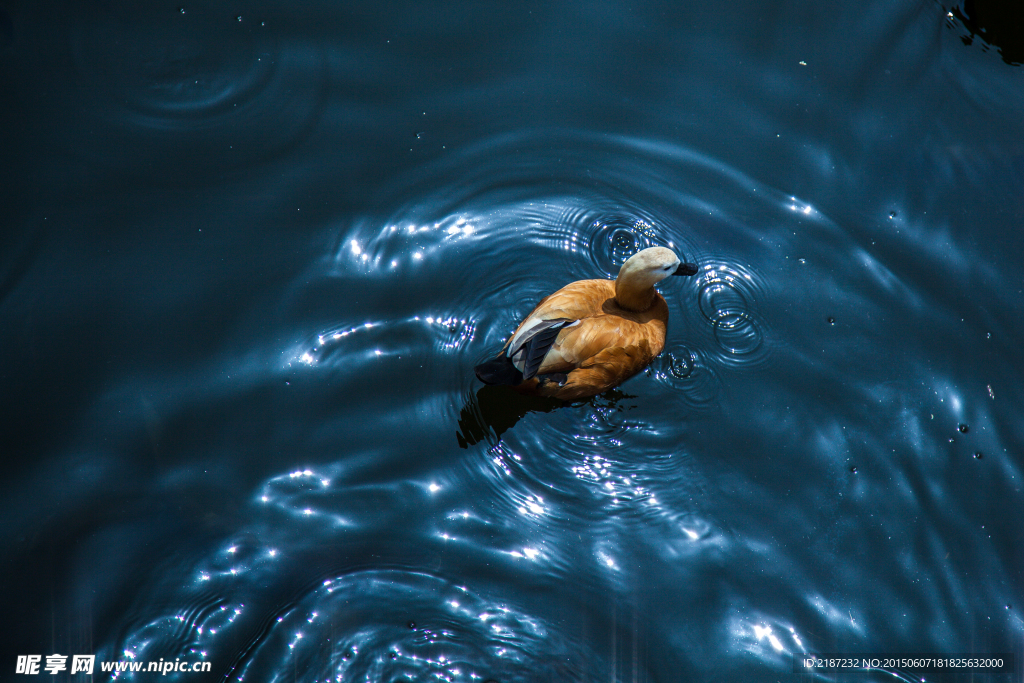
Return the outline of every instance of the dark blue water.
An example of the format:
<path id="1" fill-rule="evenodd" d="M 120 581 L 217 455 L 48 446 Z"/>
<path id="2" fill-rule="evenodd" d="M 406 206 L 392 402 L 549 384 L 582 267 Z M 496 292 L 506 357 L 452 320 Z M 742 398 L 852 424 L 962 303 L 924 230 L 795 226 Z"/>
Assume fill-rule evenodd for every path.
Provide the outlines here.
<path id="1" fill-rule="evenodd" d="M 17 680 L 501 682 L 544 681 L 1021 680 L 1024 630 L 1024 78 L 1018 8 L 999 2 L 632 4 L 133 3 L 0 3 L 4 228 L 0 243 L 0 377 L 3 383 L 2 670 Z M 613 276 L 627 256 L 649 245 L 668 245 L 701 268 L 695 278 L 662 283 L 672 313 L 666 350 L 646 372 L 599 398 L 560 407 L 481 387 L 473 373 L 542 296 L 575 279 Z M 1010 677 L 909 671 L 792 674 L 793 652 L 1016 654 L 1019 669 Z M 15 675 L 18 655 L 95 654 L 95 674 Z M 101 673 L 99 661 L 209 661 L 210 673 Z"/>

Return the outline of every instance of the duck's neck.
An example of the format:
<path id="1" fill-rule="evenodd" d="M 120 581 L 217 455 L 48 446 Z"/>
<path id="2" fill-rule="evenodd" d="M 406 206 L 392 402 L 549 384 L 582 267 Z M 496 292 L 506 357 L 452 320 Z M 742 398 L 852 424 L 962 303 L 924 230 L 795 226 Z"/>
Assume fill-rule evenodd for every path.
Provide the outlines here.
<path id="1" fill-rule="evenodd" d="M 619 306 L 629 311 L 640 312 L 650 309 L 654 303 L 656 291 L 652 285 L 641 286 L 618 278 L 615 285 L 615 298 Z"/>

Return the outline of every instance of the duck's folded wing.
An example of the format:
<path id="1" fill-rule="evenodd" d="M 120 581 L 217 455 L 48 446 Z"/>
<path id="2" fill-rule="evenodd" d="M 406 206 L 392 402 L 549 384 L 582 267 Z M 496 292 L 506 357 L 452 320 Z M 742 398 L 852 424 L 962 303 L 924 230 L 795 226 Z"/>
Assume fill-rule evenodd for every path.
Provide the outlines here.
<path id="1" fill-rule="evenodd" d="M 533 324 L 525 333 L 516 335 L 513 339 L 506 353 L 516 367 L 522 371 L 524 381 L 534 377 L 541 366 L 546 355 L 553 344 L 560 331 L 565 327 L 576 324 L 580 321 L 564 318 L 548 320 L 540 320 Z"/>

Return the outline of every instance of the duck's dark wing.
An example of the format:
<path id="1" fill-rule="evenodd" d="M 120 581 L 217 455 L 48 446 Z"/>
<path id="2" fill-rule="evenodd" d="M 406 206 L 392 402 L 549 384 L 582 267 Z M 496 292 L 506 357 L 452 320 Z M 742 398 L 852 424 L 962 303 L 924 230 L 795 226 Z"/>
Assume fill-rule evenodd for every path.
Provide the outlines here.
<path id="1" fill-rule="evenodd" d="M 579 321 L 563 318 L 540 321 L 525 334 L 514 341 L 506 351 L 507 355 L 515 365 L 522 367 L 523 381 L 533 378 L 541 366 L 544 358 L 554 342 L 561 329 Z"/>

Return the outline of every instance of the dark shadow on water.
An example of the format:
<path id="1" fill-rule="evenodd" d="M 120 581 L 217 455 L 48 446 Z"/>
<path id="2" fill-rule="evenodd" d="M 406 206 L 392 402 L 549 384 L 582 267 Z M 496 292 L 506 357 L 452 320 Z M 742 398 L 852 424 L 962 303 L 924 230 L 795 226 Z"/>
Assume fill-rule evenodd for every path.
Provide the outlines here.
<path id="1" fill-rule="evenodd" d="M 963 36 L 962 41 L 969 46 L 976 36 L 987 44 L 997 48 L 1003 60 L 1009 65 L 1020 66 L 1024 61 L 1024 4 L 1018 0 L 964 0 L 961 7 L 953 7 L 952 12 L 970 32 L 970 36 Z"/>
<path id="2" fill-rule="evenodd" d="M 484 385 L 461 408 L 456 437 L 462 449 L 483 441 L 492 441 L 496 443 L 506 431 L 510 429 L 529 412 L 550 412 L 566 404 L 561 400 L 521 395 L 506 386 L 496 386 Z"/>
<path id="3" fill-rule="evenodd" d="M 513 427 L 521 419 L 531 412 L 551 412 L 559 408 L 591 403 L 596 407 L 621 411 L 620 401 L 636 398 L 618 389 L 613 389 L 590 399 L 569 403 L 556 399 L 521 395 L 509 387 L 485 385 L 466 401 L 460 412 L 456 437 L 461 449 L 485 441 L 496 444 L 504 433 Z"/>

